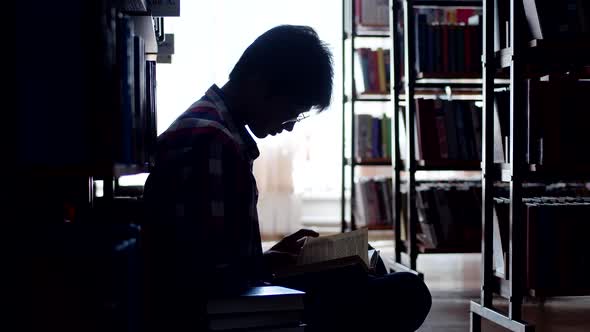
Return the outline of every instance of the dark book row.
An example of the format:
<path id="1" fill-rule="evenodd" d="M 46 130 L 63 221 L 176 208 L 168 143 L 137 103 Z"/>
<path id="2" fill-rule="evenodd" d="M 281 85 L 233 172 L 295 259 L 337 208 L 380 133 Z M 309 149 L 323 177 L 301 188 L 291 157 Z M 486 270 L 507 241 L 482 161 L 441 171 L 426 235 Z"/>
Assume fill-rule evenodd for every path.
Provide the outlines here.
<path id="1" fill-rule="evenodd" d="M 420 183 L 416 188 L 416 204 L 421 232 L 420 239 L 425 247 L 436 248 L 457 248 L 478 250 L 481 244 L 481 183 L 472 181 L 464 182 L 444 182 Z"/>
<path id="2" fill-rule="evenodd" d="M 590 114 L 587 107 L 587 99 L 590 94 L 590 81 L 578 80 L 573 77 L 549 78 L 545 77 L 541 79 L 528 79 L 526 87 L 526 103 L 522 106 L 526 107 L 526 162 L 532 164 L 554 166 L 566 163 L 573 163 L 586 164 L 590 163 L 590 151 L 581 144 L 590 119 Z M 495 94 L 495 125 L 494 135 L 495 162 L 505 162 L 506 148 L 509 141 L 509 92 L 501 92 Z"/>
<path id="3" fill-rule="evenodd" d="M 16 8 L 21 15 L 17 27 L 17 40 L 35 40 L 35 43 L 19 43 L 16 48 L 17 96 L 18 114 L 17 125 L 17 162 L 29 169 L 55 174 L 73 171 L 80 174 L 99 176 L 104 174 L 116 164 L 145 164 L 148 160 L 148 152 L 155 139 L 155 63 L 147 60 L 150 54 L 154 54 L 155 37 L 150 16 L 127 16 L 112 7 L 112 1 L 100 1 L 95 3 L 37 4 L 33 7 L 24 5 Z M 60 32 L 60 50 L 55 52 L 45 52 L 41 58 L 38 51 L 55 49 L 54 38 L 38 38 L 39 32 L 49 28 Z"/>
<path id="4" fill-rule="evenodd" d="M 392 122 L 390 117 L 384 114 L 380 118 L 367 114 L 355 114 L 355 124 L 354 128 L 355 134 L 355 157 L 357 161 L 376 159 L 384 159 L 391 158 L 392 145 L 391 126 Z"/>
<path id="5" fill-rule="evenodd" d="M 392 179 L 388 177 L 380 178 L 363 178 L 356 182 L 354 186 L 355 194 L 354 208 L 353 209 L 357 226 L 367 226 L 370 228 L 376 226 L 392 226 L 394 220 L 392 203 L 394 199 L 392 189 Z"/>
<path id="6" fill-rule="evenodd" d="M 376 30 L 385 31 L 389 30 L 389 17 L 390 13 L 389 0 L 351 0 L 354 1 L 355 13 L 354 21 L 358 32 L 364 32 Z"/>
<path id="7" fill-rule="evenodd" d="M 126 164 L 143 164 L 150 163 L 149 157 L 153 155 L 156 136 L 156 61 L 146 61 L 145 45 L 142 37 L 135 34 L 133 20 L 127 16 L 122 16 L 116 20 L 116 53 L 120 87 L 120 125 L 119 129 L 120 139 L 119 149 L 117 153 L 116 161 Z"/>
<path id="8" fill-rule="evenodd" d="M 417 138 L 416 142 L 417 160 L 464 160 L 468 161 L 481 159 L 482 143 L 482 117 L 481 109 L 476 107 L 474 102 L 468 101 L 450 101 L 420 99 L 416 101 L 416 126 Z"/>
<path id="9" fill-rule="evenodd" d="M 590 225 L 586 216 L 590 214 L 590 197 L 545 197 L 525 198 L 522 208 L 525 223 L 524 228 L 526 242 L 524 247 L 525 251 L 525 284 L 531 295 L 543 296 L 590 295 L 590 288 L 585 278 L 590 272 L 590 254 L 586 247 L 587 236 L 590 231 Z M 508 243 L 509 199 L 495 199 L 494 236 L 494 268 L 501 275 L 507 276 Z"/>
<path id="10" fill-rule="evenodd" d="M 527 182 L 522 184 L 523 196 L 528 198 L 533 197 L 561 197 L 565 196 L 582 197 L 590 197 L 590 182 L 557 182 L 548 184 L 544 183 Z M 510 190 L 509 183 L 503 182 L 494 184 L 494 196 L 507 199 L 509 196 Z"/>
<path id="11" fill-rule="evenodd" d="M 416 20 L 416 71 L 425 75 L 442 76 L 450 76 L 459 77 L 471 74 L 475 75 L 481 73 L 482 35 L 480 20 L 478 16 L 471 20 L 473 25 L 462 23 L 434 23 L 428 21 L 428 16 L 424 14 L 419 14 Z"/>

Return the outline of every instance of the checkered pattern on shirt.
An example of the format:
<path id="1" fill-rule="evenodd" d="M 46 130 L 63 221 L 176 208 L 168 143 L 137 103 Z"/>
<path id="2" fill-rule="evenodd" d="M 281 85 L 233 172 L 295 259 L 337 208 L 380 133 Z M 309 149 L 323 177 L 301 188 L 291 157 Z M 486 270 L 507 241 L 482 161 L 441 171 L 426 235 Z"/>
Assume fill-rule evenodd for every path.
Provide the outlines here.
<path id="1" fill-rule="evenodd" d="M 205 96 L 186 111 L 159 137 L 156 165 L 147 182 L 145 196 L 152 223 L 161 227 L 174 225 L 174 230 L 168 236 L 167 242 L 174 242 L 179 249 L 175 256 L 187 255 L 184 261 L 207 262 L 194 267 L 199 271 L 186 272 L 190 274 L 207 274 L 210 283 L 226 289 L 230 286 L 237 286 L 257 280 L 262 273 L 261 258 L 262 254 L 256 205 L 258 194 L 252 170 L 253 161 L 259 153 L 255 143 L 244 127 L 237 124 L 224 103 L 221 90 L 214 85 L 207 92 Z"/>

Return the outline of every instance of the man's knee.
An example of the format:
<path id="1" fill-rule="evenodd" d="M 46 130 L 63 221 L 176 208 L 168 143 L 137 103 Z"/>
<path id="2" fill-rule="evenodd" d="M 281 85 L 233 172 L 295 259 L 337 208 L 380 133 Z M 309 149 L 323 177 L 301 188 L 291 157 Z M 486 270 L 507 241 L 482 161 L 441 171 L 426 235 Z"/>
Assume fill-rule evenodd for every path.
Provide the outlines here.
<path id="1" fill-rule="evenodd" d="M 374 296 L 391 298 L 394 309 L 392 310 L 391 306 L 387 306 L 387 311 L 391 314 L 398 316 L 397 321 L 400 323 L 395 325 L 399 331 L 414 331 L 420 327 L 426 318 L 431 308 L 432 302 L 430 291 L 421 278 L 414 274 L 406 272 L 391 273 L 378 279 L 373 283 L 372 291 L 376 292 Z"/>
<path id="2" fill-rule="evenodd" d="M 408 307 L 406 312 L 411 316 L 416 325 L 413 328 L 414 330 L 420 327 L 426 318 L 431 308 L 432 302 L 432 298 L 428 288 L 422 279 L 413 273 L 405 272 L 395 273 L 395 277 L 399 279 L 400 287 L 405 288 L 406 302 Z"/>

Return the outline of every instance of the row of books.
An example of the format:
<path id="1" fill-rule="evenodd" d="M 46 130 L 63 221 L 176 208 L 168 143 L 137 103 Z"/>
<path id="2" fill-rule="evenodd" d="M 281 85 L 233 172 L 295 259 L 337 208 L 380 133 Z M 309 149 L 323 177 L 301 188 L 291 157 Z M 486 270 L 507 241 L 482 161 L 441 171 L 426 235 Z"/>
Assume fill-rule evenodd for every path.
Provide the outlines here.
<path id="1" fill-rule="evenodd" d="M 354 21 L 357 31 L 361 32 L 373 30 L 389 30 L 389 18 L 390 13 L 389 0 L 354 0 L 355 12 Z"/>
<path id="2" fill-rule="evenodd" d="M 524 11 L 532 38 L 539 39 L 556 38 L 573 37 L 585 35 L 586 37 L 590 36 L 590 5 L 587 1 L 581 0 L 564 0 L 557 2 L 549 0 L 523 0 Z"/>
<path id="3" fill-rule="evenodd" d="M 357 91 L 366 94 L 388 94 L 391 86 L 390 75 L 390 50 L 381 48 L 374 49 L 366 48 L 358 48 L 356 51 L 356 68 L 360 69 L 359 73 L 362 75 L 362 81 L 355 82 Z"/>
<path id="4" fill-rule="evenodd" d="M 590 4 L 584 0 L 564 0 L 560 1 L 542 0 L 524 0 L 515 2 L 515 8 L 517 19 L 515 23 L 517 30 L 523 32 L 523 37 L 519 39 L 525 44 L 534 39 L 567 40 L 586 39 L 590 38 Z M 505 48 L 510 47 L 509 35 L 510 21 L 510 3 L 503 1 L 495 1 L 494 20 L 496 22 L 494 28 L 495 32 L 494 47 L 495 51 Z"/>
<path id="5" fill-rule="evenodd" d="M 392 150 L 391 119 L 388 115 L 384 114 L 379 118 L 369 114 L 355 114 L 355 125 L 353 129 L 355 134 L 355 159 L 359 161 L 375 159 L 390 159 Z"/>
<path id="6" fill-rule="evenodd" d="M 441 76 L 456 76 L 460 77 L 469 74 L 474 74 L 481 73 L 482 35 L 481 26 L 478 19 L 472 20 L 474 25 L 464 25 L 440 23 L 436 24 L 428 21 L 428 15 L 421 14 L 417 16 L 416 25 L 416 69 L 418 73 Z"/>
<path id="7" fill-rule="evenodd" d="M 560 165 L 564 163 L 571 163 L 586 164 L 590 163 L 590 155 L 585 148 L 580 146 L 580 139 L 587 129 L 587 125 L 590 121 L 590 112 L 587 111 L 586 102 L 587 97 L 590 93 L 590 82 L 573 78 L 563 78 L 555 79 L 543 78 L 527 80 L 527 90 L 526 109 L 526 160 L 528 164 L 547 165 Z M 508 118 L 509 112 L 509 92 L 500 92 L 495 94 L 495 103 L 494 158 L 496 162 L 502 162 L 506 160 L 510 123 Z"/>
<path id="8" fill-rule="evenodd" d="M 475 106 L 474 102 L 468 101 L 446 101 L 440 100 L 418 99 L 416 103 L 416 128 L 417 138 L 416 143 L 417 159 L 422 160 L 480 160 L 482 148 L 482 118 L 481 110 Z"/>
<path id="9" fill-rule="evenodd" d="M 477 250 L 481 245 L 481 183 L 473 181 L 463 182 L 442 182 L 420 183 L 416 188 L 416 204 L 421 231 L 420 240 L 426 247 L 435 248 L 457 248 Z"/>
<path id="10" fill-rule="evenodd" d="M 546 183 L 526 182 L 522 184 L 523 196 L 526 197 L 561 197 L 568 196 L 581 197 L 590 197 L 590 182 L 557 182 L 548 184 Z M 494 197 L 509 198 L 510 186 L 508 182 L 502 182 L 494 184 Z"/>
<path id="11" fill-rule="evenodd" d="M 590 81 L 560 80 L 541 81 L 530 79 L 527 84 L 528 100 L 527 115 L 528 119 L 527 134 L 527 162 L 540 165 L 553 164 L 561 164 L 565 162 L 590 162 L 590 149 L 585 149 L 579 145 L 584 136 L 590 122 L 590 113 L 587 106 L 587 100 L 590 95 Z"/>
<path id="12" fill-rule="evenodd" d="M 355 194 L 355 204 L 353 209 L 357 226 L 365 226 L 378 228 L 384 226 L 392 226 L 394 221 L 392 201 L 393 203 L 392 178 L 388 177 L 381 177 L 379 178 L 363 178 L 356 182 L 354 186 Z"/>
<path id="13" fill-rule="evenodd" d="M 145 55 L 145 46 L 143 38 L 135 34 L 133 20 L 127 16 L 120 16 L 116 21 L 116 55 L 120 93 L 119 99 L 120 105 L 118 136 L 119 141 L 116 161 L 125 164 L 144 164 L 149 163 L 155 145 L 156 133 L 156 61 L 147 61 Z"/>
<path id="14" fill-rule="evenodd" d="M 587 235 L 590 231 L 590 225 L 586 217 L 590 212 L 590 197 L 546 197 L 525 198 L 522 212 L 525 217 L 524 229 L 526 241 L 524 248 L 525 252 L 525 284 L 528 290 L 535 296 L 545 296 L 586 295 L 590 294 L 590 289 L 585 277 L 590 271 L 590 254 L 586 247 Z M 509 259 L 508 244 L 509 200 L 505 198 L 496 198 L 494 206 L 494 239 L 493 243 L 494 259 L 494 268 L 497 275 L 509 277 L 507 260 Z"/>

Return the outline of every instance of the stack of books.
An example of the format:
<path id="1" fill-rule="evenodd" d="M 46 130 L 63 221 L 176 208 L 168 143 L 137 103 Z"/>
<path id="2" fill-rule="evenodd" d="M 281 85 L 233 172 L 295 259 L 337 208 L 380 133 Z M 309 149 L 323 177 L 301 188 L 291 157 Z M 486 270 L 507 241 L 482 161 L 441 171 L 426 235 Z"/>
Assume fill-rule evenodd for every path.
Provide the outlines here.
<path id="1" fill-rule="evenodd" d="M 275 331 L 288 332 L 305 331 L 302 323 L 304 304 L 304 292 L 280 286 L 260 286 L 250 288 L 239 296 L 211 299 L 207 305 L 208 327 L 210 331 L 226 331 L 239 329 L 239 331 Z"/>

